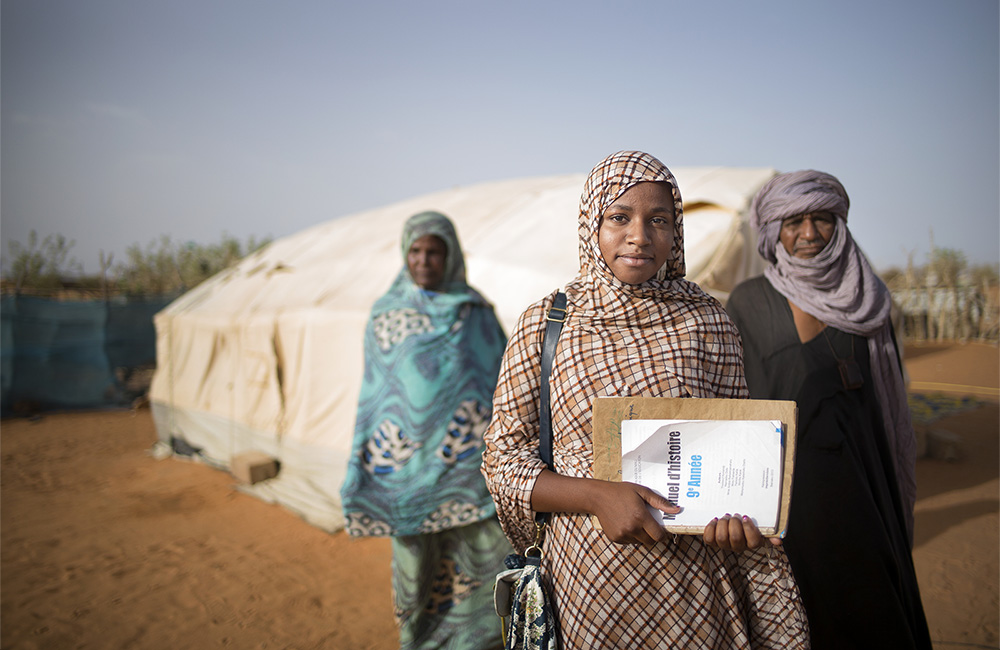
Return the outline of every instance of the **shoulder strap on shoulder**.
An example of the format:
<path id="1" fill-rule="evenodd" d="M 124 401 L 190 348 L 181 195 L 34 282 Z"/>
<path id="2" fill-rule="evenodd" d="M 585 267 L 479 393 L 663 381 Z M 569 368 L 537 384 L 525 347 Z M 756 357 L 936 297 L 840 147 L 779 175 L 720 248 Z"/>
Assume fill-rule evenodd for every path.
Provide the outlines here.
<path id="1" fill-rule="evenodd" d="M 553 463 L 550 392 L 549 387 L 549 379 L 561 329 L 566 317 L 566 295 L 561 291 L 556 294 L 555 300 L 547 313 L 542 349 L 540 379 L 539 435 L 540 443 L 540 456 L 550 470 L 554 471 Z"/>

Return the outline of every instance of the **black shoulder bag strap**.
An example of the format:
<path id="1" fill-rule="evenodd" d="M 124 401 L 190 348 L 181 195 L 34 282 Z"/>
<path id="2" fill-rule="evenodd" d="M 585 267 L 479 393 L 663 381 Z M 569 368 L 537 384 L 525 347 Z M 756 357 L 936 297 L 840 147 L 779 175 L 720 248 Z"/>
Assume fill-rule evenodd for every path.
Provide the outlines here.
<path id="1" fill-rule="evenodd" d="M 545 329 L 542 347 L 540 378 L 539 433 L 539 453 L 549 470 L 554 471 L 553 456 L 553 440 L 551 424 L 551 411 L 549 379 L 558 342 L 559 335 L 566 317 L 566 307 L 567 299 L 565 294 L 561 291 L 556 294 L 553 304 L 547 312 Z M 549 513 L 537 513 L 535 522 L 543 527 L 547 521 Z"/>
<path id="2" fill-rule="evenodd" d="M 566 295 L 561 291 L 556 294 L 555 300 L 547 313 L 542 349 L 540 377 L 540 403 L 539 422 L 540 456 L 550 470 L 554 471 L 552 446 L 551 409 L 549 379 L 561 329 L 566 317 Z"/>

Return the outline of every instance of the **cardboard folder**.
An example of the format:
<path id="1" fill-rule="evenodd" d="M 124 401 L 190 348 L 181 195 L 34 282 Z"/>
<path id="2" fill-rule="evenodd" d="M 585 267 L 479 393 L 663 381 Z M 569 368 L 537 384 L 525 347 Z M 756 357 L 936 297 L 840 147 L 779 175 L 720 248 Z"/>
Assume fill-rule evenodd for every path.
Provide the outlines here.
<path id="1" fill-rule="evenodd" d="M 788 509 L 792 487 L 796 437 L 797 409 L 795 401 L 773 400 L 695 398 L 611 397 L 599 397 L 594 400 L 592 415 L 593 433 L 594 478 L 621 482 L 622 453 L 621 440 L 621 422 L 628 419 L 663 420 L 777 420 L 782 423 L 784 434 L 783 470 L 777 528 L 761 532 L 768 536 L 783 537 L 787 526 Z M 667 525 L 669 531 L 681 534 L 702 534 L 703 527 Z M 599 522 L 595 516 L 592 521 L 599 527 Z"/>

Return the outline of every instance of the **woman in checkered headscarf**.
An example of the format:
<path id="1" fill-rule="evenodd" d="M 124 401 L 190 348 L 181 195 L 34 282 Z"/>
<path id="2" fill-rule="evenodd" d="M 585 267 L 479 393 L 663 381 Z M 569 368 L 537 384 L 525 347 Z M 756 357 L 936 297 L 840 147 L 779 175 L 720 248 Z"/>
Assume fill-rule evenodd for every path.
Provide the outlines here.
<path id="1" fill-rule="evenodd" d="M 546 469 L 538 453 L 540 351 L 547 309 L 553 304 L 555 292 L 525 310 L 504 354 L 482 466 L 506 534 L 520 552 L 532 542 L 534 512 L 552 512 L 544 547 L 543 571 L 553 596 L 563 648 L 807 648 L 808 625 L 783 552 L 762 538 L 754 523 L 726 515 L 708 525 L 703 536 L 670 537 L 646 507 L 677 513 L 677 509 L 655 492 L 636 484 L 599 481 L 592 478 L 591 403 L 598 396 L 709 397 L 747 397 L 738 334 L 718 302 L 684 277 L 683 216 L 680 191 L 671 172 L 650 154 L 626 151 L 611 155 L 593 169 L 583 190 L 579 219 L 580 273 L 566 288 L 567 314 L 550 376 L 554 473 Z M 593 525 L 591 514 L 600 519 L 600 530 Z"/>

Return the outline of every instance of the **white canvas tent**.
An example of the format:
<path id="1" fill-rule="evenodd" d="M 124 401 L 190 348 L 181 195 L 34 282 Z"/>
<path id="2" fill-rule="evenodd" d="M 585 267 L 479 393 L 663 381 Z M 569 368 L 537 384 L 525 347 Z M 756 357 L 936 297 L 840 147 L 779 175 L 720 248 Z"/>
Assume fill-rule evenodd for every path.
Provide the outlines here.
<path id="1" fill-rule="evenodd" d="M 362 343 L 364 325 L 373 302 L 387 289 L 403 264 L 398 246 L 403 222 L 412 214 L 433 208 L 453 218 L 466 255 L 469 282 L 492 301 L 507 332 L 526 306 L 572 279 L 578 269 L 576 216 L 585 173 L 497 182 L 450 189 L 330 221 L 276 241 L 179 298 L 156 316 L 157 366 L 151 389 L 151 404 L 160 441 L 182 441 L 200 450 L 199 457 L 225 469 L 233 456 L 249 451 L 262 451 L 280 460 L 279 476 L 245 489 L 261 498 L 284 505 L 318 527 L 331 531 L 343 527 L 339 496 L 349 454 L 363 362 Z M 745 214 L 751 197 L 776 171 L 756 168 L 675 168 L 684 199 L 687 276 L 721 299 L 736 283 L 763 270 Z"/>

